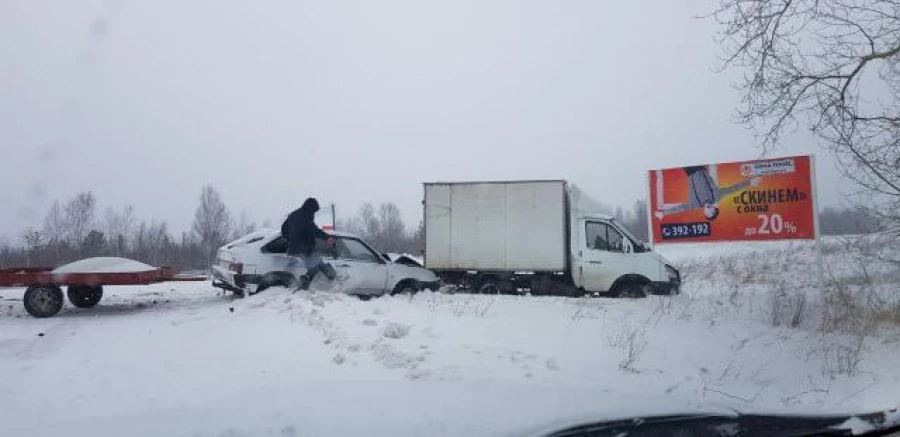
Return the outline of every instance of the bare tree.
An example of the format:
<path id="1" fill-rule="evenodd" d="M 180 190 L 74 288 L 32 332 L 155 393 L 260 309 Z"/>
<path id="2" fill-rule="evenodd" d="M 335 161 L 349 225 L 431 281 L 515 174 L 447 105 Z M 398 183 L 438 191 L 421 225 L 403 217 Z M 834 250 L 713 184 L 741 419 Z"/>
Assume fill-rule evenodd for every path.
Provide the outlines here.
<path id="1" fill-rule="evenodd" d="M 216 250 L 225 243 L 232 234 L 233 220 L 219 193 L 210 185 L 205 185 L 202 190 L 199 205 L 195 212 L 192 228 L 193 233 L 197 236 L 207 261 L 211 263 L 214 259 Z"/>
<path id="2" fill-rule="evenodd" d="M 105 212 L 104 221 L 104 226 L 107 238 L 107 242 L 110 247 L 112 253 L 116 256 L 121 256 L 127 251 L 127 238 L 131 235 L 135 220 L 133 207 L 129 205 L 123 208 L 122 213 L 117 213 L 112 207 L 108 207 Z"/>
<path id="3" fill-rule="evenodd" d="M 104 249 L 106 245 L 106 238 L 103 232 L 98 230 L 91 230 L 84 239 L 80 247 L 80 251 L 82 256 L 90 257 L 103 255 Z"/>
<path id="4" fill-rule="evenodd" d="M 402 250 L 406 244 L 405 225 L 403 222 L 399 208 L 396 204 L 390 202 L 386 203 L 382 203 L 379 208 L 380 237 L 381 245 L 381 249 L 388 252 L 396 252 Z"/>
<path id="5" fill-rule="evenodd" d="M 362 205 L 355 216 L 343 219 L 338 222 L 338 228 L 343 231 L 356 234 L 362 237 L 376 249 L 382 252 L 407 252 L 421 254 L 424 250 L 424 225 L 420 222 L 418 229 L 414 232 L 407 229 L 402 217 L 401 211 L 395 203 L 387 202 L 380 205 L 377 209 L 369 202 Z"/>
<path id="6" fill-rule="evenodd" d="M 825 207 L 820 214 L 820 228 L 823 235 L 842 235 L 863 234 L 870 233 L 876 230 L 877 224 L 871 215 L 866 211 L 859 209 L 855 209 L 831 207 Z"/>
<path id="7" fill-rule="evenodd" d="M 616 208 L 614 214 L 613 212 L 613 216 L 617 221 L 625 223 L 626 222 L 630 221 L 630 217 L 628 217 L 626 211 L 620 206 Z"/>
<path id="8" fill-rule="evenodd" d="M 745 92 L 739 117 L 742 122 L 755 128 L 762 136 L 764 152 L 779 144 L 782 134 L 802 123 L 814 133 L 835 157 L 843 174 L 857 183 L 870 199 L 874 197 L 878 210 L 900 234 L 900 93 L 900 0 L 720 0 L 720 8 L 713 15 L 722 26 L 721 39 L 726 52 L 725 66 L 744 68 L 745 73 L 739 86 Z"/>
<path id="9" fill-rule="evenodd" d="M 366 239 L 372 241 L 378 238 L 381 232 L 381 224 L 376 214 L 375 207 L 370 203 L 364 203 L 361 207 L 358 214 L 362 231 L 362 236 Z"/>
<path id="10" fill-rule="evenodd" d="M 71 245 L 80 251 L 85 238 L 90 230 L 93 223 L 96 204 L 96 199 L 92 192 L 79 193 L 67 203 L 64 209 L 67 236 Z"/>
<path id="11" fill-rule="evenodd" d="M 26 266 L 31 267 L 32 259 L 35 255 L 43 246 L 45 242 L 45 235 L 39 230 L 28 226 L 22 233 L 22 239 L 25 245 L 26 261 Z"/>
<path id="12" fill-rule="evenodd" d="M 66 207 L 78 201 L 77 197 L 63 208 L 58 201 L 49 209 L 41 229 L 27 228 L 21 233 L 20 245 L 9 245 L 0 235 L 0 265 L 26 266 L 30 265 L 53 266 L 82 257 L 109 254 L 131 258 L 159 266 L 166 265 L 182 269 L 196 269 L 208 267 L 210 250 L 202 244 L 200 237 L 183 232 L 180 241 L 175 241 L 169 232 L 167 223 L 163 221 L 141 221 L 137 226 L 132 207 L 126 207 L 119 212 L 111 208 L 107 209 L 100 228 L 85 225 L 86 233 L 80 244 L 76 246 L 70 244 L 72 221 L 67 218 Z M 225 223 L 231 223 L 230 216 L 226 215 Z M 215 249 L 220 244 L 216 243 L 211 246 Z M 218 208 L 208 208 L 207 211 L 214 211 Z M 86 220 L 81 223 L 89 223 L 94 220 Z M 209 206 L 217 202 L 206 202 Z M 76 213 L 75 217 L 85 217 Z"/>
<path id="13" fill-rule="evenodd" d="M 136 225 L 131 238 L 129 256 L 138 260 L 145 261 L 149 261 L 148 238 L 148 224 L 144 221 L 142 221 Z"/>
<path id="14" fill-rule="evenodd" d="M 355 234 L 362 236 L 366 238 L 363 226 L 361 221 L 358 216 L 354 216 L 344 219 L 338 219 L 336 224 L 338 230 Z"/>
<path id="15" fill-rule="evenodd" d="M 148 255 L 148 260 L 151 265 L 160 266 L 164 258 L 164 254 L 168 246 L 171 245 L 172 238 L 168 231 L 168 227 L 166 221 L 160 222 L 152 221 L 147 230 L 146 244 Z"/>
<path id="16" fill-rule="evenodd" d="M 246 211 L 241 211 L 240 217 L 238 222 L 234 230 L 233 239 L 237 239 L 253 232 L 256 230 L 256 225 L 249 217 Z"/>
<path id="17" fill-rule="evenodd" d="M 642 241 L 648 241 L 648 214 L 646 201 L 637 199 L 630 209 L 626 209 L 618 206 L 615 210 L 614 218 L 637 238 Z"/>
<path id="18" fill-rule="evenodd" d="M 65 236 L 65 222 L 59 201 L 55 201 L 45 217 L 43 227 L 43 232 L 50 241 L 57 241 L 62 240 Z"/>
<path id="19" fill-rule="evenodd" d="M 411 245 L 410 249 L 413 254 L 419 255 L 423 255 L 425 250 L 425 229 L 424 220 L 420 220 L 418 225 L 415 231 L 412 236 L 410 244 Z"/>
<path id="20" fill-rule="evenodd" d="M 632 215 L 632 221 L 630 229 L 636 237 L 645 242 L 649 241 L 648 228 L 648 213 L 647 202 L 644 200 L 638 200 L 633 204 L 631 213 Z"/>
<path id="21" fill-rule="evenodd" d="M 43 225 L 43 232 L 48 241 L 48 244 L 52 246 L 54 257 L 54 262 L 59 263 L 61 254 L 60 247 L 64 242 L 66 230 L 66 225 L 61 206 L 58 201 L 55 201 L 45 217 Z"/>
<path id="22" fill-rule="evenodd" d="M 14 254 L 15 250 L 8 242 L 5 237 L 0 237 L 0 269 L 5 269 L 12 265 L 11 264 L 15 262 L 15 256 Z"/>

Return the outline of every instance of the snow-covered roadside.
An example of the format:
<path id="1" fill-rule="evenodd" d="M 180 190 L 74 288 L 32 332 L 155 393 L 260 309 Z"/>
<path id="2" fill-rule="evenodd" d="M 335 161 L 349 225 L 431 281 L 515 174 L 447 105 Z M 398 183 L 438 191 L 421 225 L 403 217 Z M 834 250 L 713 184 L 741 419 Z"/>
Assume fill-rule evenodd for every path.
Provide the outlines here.
<path id="1" fill-rule="evenodd" d="M 599 401 L 587 407 L 600 413 L 612 411 L 608 393 L 652 400 L 687 410 L 732 408 L 742 411 L 862 412 L 892 408 L 900 404 L 900 343 L 896 330 L 885 329 L 867 339 L 855 372 L 840 372 L 834 346 L 848 341 L 845 335 L 822 333 L 809 321 L 796 327 L 771 325 L 770 281 L 746 280 L 736 289 L 727 278 L 778 274 L 793 289 L 807 290 L 816 283 L 800 270 L 778 270 L 782 260 L 772 255 L 748 258 L 732 265 L 721 256 L 682 256 L 676 261 L 710 269 L 707 275 L 688 274 L 683 295 L 639 300 L 423 293 L 411 297 L 384 297 L 367 301 L 327 292 L 293 293 L 280 287 L 240 300 L 202 283 L 176 283 L 137 287 L 108 287 L 100 306 L 85 310 L 68 306 L 55 318 L 37 320 L 26 315 L 20 301 L 22 289 L 1 291 L 0 314 L 0 435 L 26 435 L 99 421 L 111 424 L 146 414 L 202 407 L 208 414 L 220 407 L 227 414 L 266 411 L 265 398 L 271 393 L 274 411 L 294 389 L 298 408 L 314 409 L 315 401 L 348 403 L 358 408 L 366 403 L 345 401 L 359 386 L 359 396 L 375 404 L 392 398 L 378 391 L 425 392 L 418 387 L 435 387 L 436 393 L 495 384 L 596 393 Z M 433 415 L 410 416 L 411 430 L 434 429 L 434 434 L 459 435 L 487 418 L 440 403 Z M 293 425 L 299 436 L 310 430 L 328 431 L 327 421 L 339 418 L 296 413 L 305 420 Z M 573 407 L 559 403 L 546 406 L 560 415 Z M 234 405 L 251 392 L 253 407 Z M 236 423 L 259 428 L 263 424 L 243 417 Z M 541 404 L 523 398 L 521 406 L 528 411 Z M 342 400 L 322 395 L 336 386 Z M 516 410 L 506 405 L 495 409 L 513 414 Z M 831 251 L 828 259 L 836 262 L 841 252 Z M 809 258 L 808 252 L 783 256 Z M 209 431 L 222 430 L 219 424 L 210 424 Z M 458 423 L 469 416 L 474 423 Z M 702 264 L 713 257 L 717 264 Z"/>
<path id="2" fill-rule="evenodd" d="M 640 395 L 668 396 L 690 405 L 729 405 L 740 409 L 793 407 L 879 409 L 893 404 L 900 379 L 891 365 L 900 355 L 887 339 L 883 351 L 866 357 L 866 369 L 854 378 L 835 378 L 814 354 L 830 340 L 813 333 L 787 328 L 774 329 L 761 322 L 738 319 L 727 315 L 706 317 L 693 316 L 693 305 L 699 305 L 696 297 L 688 295 L 635 300 L 459 295 L 425 292 L 412 297 L 385 297 L 362 303 L 350 297 L 327 295 L 292 295 L 286 299 L 296 303 L 291 316 L 321 331 L 325 342 L 333 348 L 336 361 L 350 366 L 373 361 L 402 373 L 407 379 L 450 380 L 503 380 L 555 386 L 609 388 Z"/>
<path id="3" fill-rule="evenodd" d="M 231 296 L 218 294 L 207 284 L 180 283 L 133 287 L 108 287 L 104 301 L 94 309 L 84 310 L 68 307 L 59 316 L 48 319 L 34 319 L 23 313 L 20 302 L 5 301 L 10 316 L 0 318 L 0 371 L 4 376 L 0 382 L 0 427 L 21 421 L 38 424 L 49 418 L 86 417 L 137 413 L 160 408 L 173 408 L 207 401 L 239 391 L 307 381 L 351 380 L 363 377 L 391 378 L 390 373 L 380 365 L 365 366 L 364 373 L 348 372 L 336 367 L 322 349 L 322 339 L 319 332 L 299 328 L 281 313 L 285 308 L 258 307 L 238 313 L 230 311 L 235 305 Z M 7 299 L 16 293 L 3 292 Z"/>

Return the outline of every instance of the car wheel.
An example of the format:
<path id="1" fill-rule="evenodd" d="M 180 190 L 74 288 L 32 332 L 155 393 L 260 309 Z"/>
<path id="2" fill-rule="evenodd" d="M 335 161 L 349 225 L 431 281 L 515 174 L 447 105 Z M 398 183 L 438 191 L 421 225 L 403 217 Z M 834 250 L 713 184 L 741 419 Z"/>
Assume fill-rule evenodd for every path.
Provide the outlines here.
<path id="1" fill-rule="evenodd" d="M 404 280 L 396 285 L 390 295 L 411 295 L 417 293 L 419 290 L 418 284 L 412 280 Z"/>
<path id="2" fill-rule="evenodd" d="M 62 308 L 64 299 L 62 290 L 57 285 L 38 285 L 29 287 L 25 293 L 23 301 L 26 310 L 30 315 L 40 318 L 51 317 L 58 313 Z"/>
<path id="3" fill-rule="evenodd" d="M 295 289 L 300 285 L 299 283 L 292 274 L 284 272 L 271 272 L 264 275 L 260 280 L 254 291 L 253 291 L 248 294 L 253 295 L 272 287 L 282 286 L 291 289 Z"/>
<path id="4" fill-rule="evenodd" d="M 70 302 L 75 306 L 81 308 L 89 308 L 95 306 L 102 299 L 103 293 L 102 286 L 78 285 L 71 285 L 67 287 L 67 295 Z"/>

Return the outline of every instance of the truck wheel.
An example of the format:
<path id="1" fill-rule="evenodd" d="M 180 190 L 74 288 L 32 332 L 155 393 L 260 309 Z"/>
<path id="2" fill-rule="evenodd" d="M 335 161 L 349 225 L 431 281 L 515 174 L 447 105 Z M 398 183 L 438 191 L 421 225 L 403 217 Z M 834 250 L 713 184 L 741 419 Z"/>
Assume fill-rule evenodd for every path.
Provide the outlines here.
<path id="1" fill-rule="evenodd" d="M 611 293 L 613 297 L 630 298 L 643 298 L 647 296 L 646 289 L 647 288 L 644 284 L 629 281 L 619 284 L 613 289 Z"/>
<path id="2" fill-rule="evenodd" d="M 25 293 L 23 301 L 26 311 L 34 317 L 43 318 L 54 316 L 62 309 L 64 299 L 62 290 L 57 285 L 36 285 L 28 287 Z"/>
<path id="3" fill-rule="evenodd" d="M 497 281 L 491 280 L 487 280 L 478 285 L 477 290 L 479 294 L 501 294 L 501 284 Z"/>
<path id="4" fill-rule="evenodd" d="M 102 299 L 103 293 L 102 286 L 76 285 L 70 285 L 67 289 L 67 295 L 70 302 L 75 306 L 81 308 L 89 308 L 94 306 Z"/>

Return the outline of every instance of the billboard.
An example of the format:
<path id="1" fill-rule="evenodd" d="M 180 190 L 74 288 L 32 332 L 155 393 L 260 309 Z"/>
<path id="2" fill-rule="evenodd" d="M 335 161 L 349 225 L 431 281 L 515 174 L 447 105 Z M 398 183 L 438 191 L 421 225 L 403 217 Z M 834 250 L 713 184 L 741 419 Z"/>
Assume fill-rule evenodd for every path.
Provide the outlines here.
<path id="1" fill-rule="evenodd" d="M 650 201 L 649 207 L 651 235 L 653 243 L 759 240 L 812 239 L 818 236 L 814 200 L 813 166 L 811 155 L 651 170 L 649 174 Z"/>

